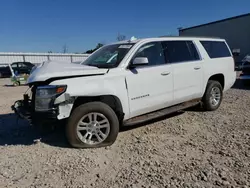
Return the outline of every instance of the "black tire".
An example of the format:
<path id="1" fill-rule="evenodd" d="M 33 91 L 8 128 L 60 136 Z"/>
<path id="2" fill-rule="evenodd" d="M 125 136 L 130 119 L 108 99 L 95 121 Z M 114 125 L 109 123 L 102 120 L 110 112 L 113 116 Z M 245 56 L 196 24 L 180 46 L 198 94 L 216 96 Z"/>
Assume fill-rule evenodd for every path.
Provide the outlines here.
<path id="1" fill-rule="evenodd" d="M 13 85 L 16 86 L 20 86 L 20 82 L 18 81 L 16 82 L 14 82 Z"/>
<path id="2" fill-rule="evenodd" d="M 115 113 L 111 107 L 104 103 L 100 102 L 90 102 L 79 106 L 73 110 L 72 114 L 71 114 L 66 125 L 66 135 L 67 139 L 71 146 L 78 148 L 96 148 L 108 146 L 112 145 L 115 141 L 119 132 L 119 121 Z M 110 129 L 109 133 L 107 137 L 103 142 L 93 145 L 82 142 L 79 138 L 76 131 L 78 123 L 83 116 L 92 112 L 94 112 L 103 114 L 108 120 L 110 125 Z"/>
<path id="3" fill-rule="evenodd" d="M 210 80 L 209 80 L 207 85 L 205 93 L 202 100 L 203 104 L 203 106 L 204 110 L 209 111 L 213 111 L 218 109 L 222 101 L 223 97 L 223 90 L 221 85 L 218 81 Z M 211 95 L 211 92 L 213 88 L 218 88 L 220 92 L 220 99 L 218 103 L 219 104 L 214 105 L 212 104 L 210 99 Z"/>

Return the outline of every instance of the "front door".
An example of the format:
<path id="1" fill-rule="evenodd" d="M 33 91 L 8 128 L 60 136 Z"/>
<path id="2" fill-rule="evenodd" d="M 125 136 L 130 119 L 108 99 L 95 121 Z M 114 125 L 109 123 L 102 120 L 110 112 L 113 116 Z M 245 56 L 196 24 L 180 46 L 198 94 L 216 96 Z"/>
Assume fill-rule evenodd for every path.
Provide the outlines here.
<path id="1" fill-rule="evenodd" d="M 164 50 L 166 54 L 168 63 L 172 64 L 173 71 L 174 89 L 174 104 L 182 103 L 183 102 L 201 97 L 202 93 L 203 73 L 203 66 L 202 59 L 198 53 L 193 41 L 163 41 Z"/>
<path id="2" fill-rule="evenodd" d="M 30 64 L 21 62 L 18 64 L 20 74 L 29 74 L 32 68 L 30 68 L 32 67 L 28 65 Z"/>
<path id="3" fill-rule="evenodd" d="M 140 115 L 166 107 L 171 105 L 173 101 L 173 79 L 172 68 L 171 64 L 166 63 L 164 54 L 161 42 L 151 42 L 141 46 L 135 55 L 133 59 L 136 57 L 147 57 L 149 62 L 147 65 L 139 66 L 129 70 L 126 78 L 129 99 L 130 109 L 130 117 L 134 117 Z"/>

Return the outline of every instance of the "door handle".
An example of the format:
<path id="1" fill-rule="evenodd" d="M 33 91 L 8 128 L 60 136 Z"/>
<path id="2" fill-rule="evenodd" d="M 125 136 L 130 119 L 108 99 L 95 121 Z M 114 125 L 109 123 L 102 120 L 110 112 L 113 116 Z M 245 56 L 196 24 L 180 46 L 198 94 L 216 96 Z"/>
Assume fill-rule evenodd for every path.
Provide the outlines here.
<path id="1" fill-rule="evenodd" d="M 161 75 L 164 76 L 171 74 L 169 73 L 171 72 L 162 72 Z"/>
<path id="2" fill-rule="evenodd" d="M 194 67 L 195 70 L 198 70 L 202 67 Z"/>

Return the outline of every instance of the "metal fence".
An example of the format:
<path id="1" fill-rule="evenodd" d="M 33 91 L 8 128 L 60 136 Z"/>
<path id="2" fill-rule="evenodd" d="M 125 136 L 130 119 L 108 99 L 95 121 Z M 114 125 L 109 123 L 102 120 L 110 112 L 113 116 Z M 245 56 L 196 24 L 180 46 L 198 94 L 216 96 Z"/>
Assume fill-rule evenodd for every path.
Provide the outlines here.
<path id="1" fill-rule="evenodd" d="M 34 64 L 39 64 L 43 62 L 48 60 L 65 61 L 71 62 L 78 61 L 82 61 L 86 59 L 89 55 L 90 54 L 82 54 L 58 53 L 15 53 L 10 52 L 4 53 L 6 52 L 0 52 L 0 64 L 9 64 L 15 62 L 30 62 Z"/>

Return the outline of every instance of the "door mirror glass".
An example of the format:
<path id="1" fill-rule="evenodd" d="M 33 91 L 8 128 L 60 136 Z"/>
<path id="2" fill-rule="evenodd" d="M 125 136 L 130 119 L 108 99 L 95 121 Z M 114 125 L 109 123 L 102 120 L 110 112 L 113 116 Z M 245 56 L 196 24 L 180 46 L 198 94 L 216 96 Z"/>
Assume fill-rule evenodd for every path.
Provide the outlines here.
<path id="1" fill-rule="evenodd" d="M 147 57 L 136 57 L 133 61 L 133 65 L 147 65 L 149 62 Z"/>

